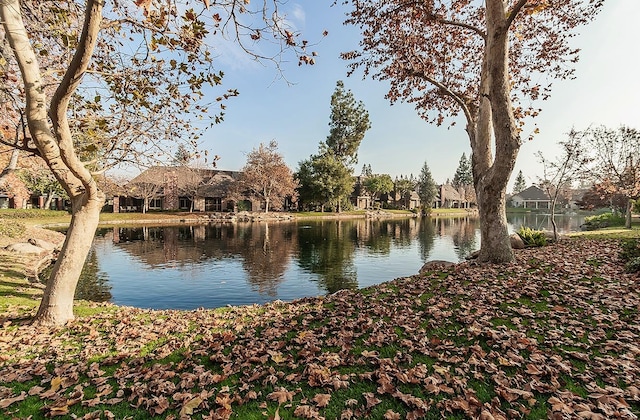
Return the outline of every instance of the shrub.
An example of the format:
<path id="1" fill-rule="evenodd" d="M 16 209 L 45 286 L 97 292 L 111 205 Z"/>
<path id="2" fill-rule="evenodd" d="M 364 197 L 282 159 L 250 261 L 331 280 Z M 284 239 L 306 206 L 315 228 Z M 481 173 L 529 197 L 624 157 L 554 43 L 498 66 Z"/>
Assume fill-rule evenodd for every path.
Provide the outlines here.
<path id="1" fill-rule="evenodd" d="M 595 230 L 611 226 L 623 226 L 625 222 L 624 216 L 618 213 L 607 212 L 598 215 L 590 216 L 585 217 L 585 222 L 581 226 L 582 230 Z"/>
<path id="2" fill-rule="evenodd" d="M 547 239 L 543 231 L 539 230 L 535 230 L 531 228 L 527 227 L 521 226 L 517 233 L 521 238 L 526 246 L 534 246 L 539 247 L 547 245 Z"/>
<path id="3" fill-rule="evenodd" d="M 630 272 L 636 272 L 640 271 L 640 239 L 627 239 L 622 241 L 621 242 L 621 249 L 619 253 L 619 258 L 625 262 L 625 271 Z"/>
<path id="4" fill-rule="evenodd" d="M 640 257 L 636 257 L 625 264 L 625 271 L 629 273 L 635 273 L 640 271 Z"/>

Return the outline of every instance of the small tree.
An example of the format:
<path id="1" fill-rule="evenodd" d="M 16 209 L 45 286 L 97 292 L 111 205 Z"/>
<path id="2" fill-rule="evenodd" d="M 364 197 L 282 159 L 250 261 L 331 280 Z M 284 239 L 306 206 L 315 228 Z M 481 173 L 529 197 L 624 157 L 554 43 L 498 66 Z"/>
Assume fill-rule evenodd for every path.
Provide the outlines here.
<path id="1" fill-rule="evenodd" d="M 409 178 L 405 178 L 401 177 L 402 178 L 396 180 L 394 184 L 394 189 L 396 194 L 400 196 L 403 201 L 405 207 L 408 207 L 407 199 L 409 198 L 410 193 L 414 190 L 416 186 L 416 182 L 413 177 Z"/>
<path id="2" fill-rule="evenodd" d="M 377 174 L 369 177 L 365 179 L 363 184 L 365 188 L 371 195 L 373 204 L 379 198 L 381 194 L 389 193 L 393 190 L 394 186 L 393 181 L 389 174 Z"/>
<path id="3" fill-rule="evenodd" d="M 517 194 L 526 189 L 526 183 L 525 179 L 521 170 L 520 170 L 515 180 L 515 182 L 513 188 L 513 195 Z"/>
<path id="4" fill-rule="evenodd" d="M 255 148 L 247 155 L 247 162 L 242 170 L 242 174 L 240 180 L 242 186 L 264 202 L 265 213 L 269 212 L 269 208 L 280 209 L 283 207 L 284 201 L 287 197 L 296 197 L 298 184 L 294 178 L 292 172 L 284 162 L 283 156 L 277 150 L 277 142 L 272 140 L 267 147 L 262 142 L 256 150 Z"/>
<path id="5" fill-rule="evenodd" d="M 53 197 L 68 198 L 67 194 L 58 181 L 48 169 L 44 168 L 35 168 L 33 169 L 25 169 L 18 172 L 20 178 L 31 193 L 46 197 L 46 199 L 42 207 L 49 210 Z"/>
<path id="6" fill-rule="evenodd" d="M 593 163 L 586 168 L 587 175 L 594 183 L 603 185 L 610 196 L 621 195 L 627 198 L 625 227 L 631 228 L 631 213 L 635 199 L 640 198 L 640 131 L 631 127 L 622 126 L 617 129 L 610 129 L 603 126 L 591 127 L 581 132 L 572 132 L 571 135 L 579 139 L 583 148 L 588 152 Z"/>
<path id="7" fill-rule="evenodd" d="M 419 176 L 417 185 L 418 187 L 418 194 L 420 198 L 423 208 L 430 209 L 437 195 L 437 187 L 433 178 L 427 162 L 424 162 Z"/>
<path id="8" fill-rule="evenodd" d="M 591 159 L 587 156 L 587 152 L 579 137 L 573 130 L 569 135 L 568 139 L 560 142 L 561 152 L 553 161 L 549 160 L 543 156 L 542 152 L 538 152 L 537 156 L 540 162 L 543 166 L 543 175 L 540 179 L 541 188 L 545 191 L 551 200 L 551 221 L 553 229 L 554 240 L 557 240 L 557 227 L 555 219 L 555 211 L 558 200 L 561 196 L 571 192 L 571 185 L 573 181 L 577 180 L 586 166 L 590 163 Z"/>
<path id="9" fill-rule="evenodd" d="M 161 193 L 163 189 L 163 185 L 159 183 L 151 182 L 136 182 L 127 184 L 127 189 L 130 196 L 141 199 L 143 200 L 142 213 L 145 214 L 149 209 L 149 205 L 150 201 L 160 197 Z"/>

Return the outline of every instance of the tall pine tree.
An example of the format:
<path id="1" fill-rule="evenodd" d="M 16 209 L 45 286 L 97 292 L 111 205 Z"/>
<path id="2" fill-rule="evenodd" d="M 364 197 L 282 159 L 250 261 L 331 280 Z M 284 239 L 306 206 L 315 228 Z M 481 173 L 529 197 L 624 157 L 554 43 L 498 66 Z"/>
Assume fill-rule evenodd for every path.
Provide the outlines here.
<path id="1" fill-rule="evenodd" d="M 520 170 L 515 180 L 515 182 L 513 188 L 513 194 L 517 194 L 526 189 L 526 183 L 525 179 L 521 170 Z"/>
<path id="2" fill-rule="evenodd" d="M 326 145 L 334 152 L 335 156 L 342 160 L 348 166 L 357 163 L 357 152 L 360 144 L 363 139 L 366 132 L 371 126 L 368 111 L 366 110 L 362 101 L 356 101 L 351 90 L 345 90 L 343 81 L 339 80 L 336 85 L 336 88 L 331 98 L 330 132 L 326 140 Z"/>
<path id="3" fill-rule="evenodd" d="M 459 164 L 452 181 L 452 185 L 457 188 L 462 186 L 466 186 L 473 185 L 473 178 L 470 160 L 467 158 L 465 153 L 463 153 L 460 159 Z"/>

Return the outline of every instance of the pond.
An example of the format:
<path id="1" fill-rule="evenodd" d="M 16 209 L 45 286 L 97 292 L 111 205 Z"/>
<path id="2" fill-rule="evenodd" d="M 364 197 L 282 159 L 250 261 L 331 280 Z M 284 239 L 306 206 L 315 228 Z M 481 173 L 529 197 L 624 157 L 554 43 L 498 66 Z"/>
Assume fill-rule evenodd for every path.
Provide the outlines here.
<path id="1" fill-rule="evenodd" d="M 158 309 L 191 309 L 262 303 L 278 299 L 286 301 L 302 297 L 322 295 L 347 288 L 361 288 L 417 273 L 424 262 L 431 260 L 461 261 L 470 253 L 479 248 L 480 237 L 478 219 L 474 217 L 427 218 L 318 220 L 290 222 L 265 222 L 125 228 L 119 227 L 99 229 L 79 283 L 76 297 L 98 301 L 109 301 L 121 305 Z M 509 217 L 511 231 L 523 225 L 539 229 L 550 229 L 549 216 L 537 214 L 514 214 Z M 578 230 L 583 218 L 579 216 L 562 216 L 557 218 L 560 231 Z"/>

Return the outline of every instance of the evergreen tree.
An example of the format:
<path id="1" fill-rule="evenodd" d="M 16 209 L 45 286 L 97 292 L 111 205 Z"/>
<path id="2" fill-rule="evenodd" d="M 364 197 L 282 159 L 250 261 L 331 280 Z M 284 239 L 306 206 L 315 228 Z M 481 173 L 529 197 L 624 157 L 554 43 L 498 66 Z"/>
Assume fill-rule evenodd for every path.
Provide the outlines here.
<path id="1" fill-rule="evenodd" d="M 357 152 L 360 144 L 363 139 L 366 132 L 371 126 L 368 112 L 361 101 L 357 102 L 350 90 L 345 91 L 343 81 L 338 81 L 334 92 L 331 98 L 330 131 L 329 135 L 326 140 L 326 144 L 333 152 L 336 157 L 340 159 L 347 165 L 351 165 L 357 162 Z"/>
<path id="2" fill-rule="evenodd" d="M 516 177 L 513 189 L 513 194 L 517 194 L 526 189 L 526 183 L 525 179 L 521 170 L 518 173 L 517 177 Z"/>
<path id="3" fill-rule="evenodd" d="M 420 174 L 418 178 L 418 194 L 422 203 L 423 207 L 427 208 L 431 208 L 432 204 L 437 196 L 437 188 L 432 176 L 427 162 L 424 162 Z"/>
<path id="4" fill-rule="evenodd" d="M 467 158 L 465 153 L 463 153 L 460 159 L 458 167 L 456 171 L 453 179 L 452 184 L 456 189 L 462 186 L 466 186 L 473 185 L 473 178 L 471 164 L 470 160 Z"/>

